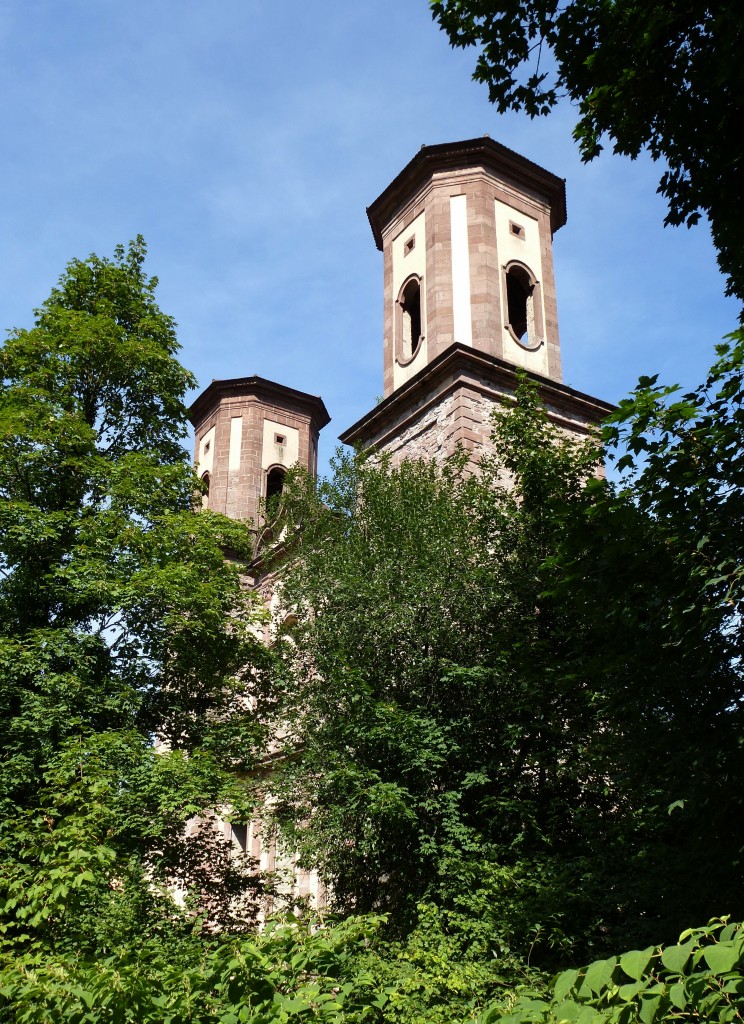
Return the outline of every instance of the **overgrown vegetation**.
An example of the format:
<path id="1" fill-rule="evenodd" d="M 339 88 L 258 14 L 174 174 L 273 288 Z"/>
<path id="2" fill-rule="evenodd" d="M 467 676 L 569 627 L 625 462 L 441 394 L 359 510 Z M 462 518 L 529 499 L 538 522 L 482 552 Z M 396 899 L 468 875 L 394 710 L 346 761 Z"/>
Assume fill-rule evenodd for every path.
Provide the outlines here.
<path id="1" fill-rule="evenodd" d="M 154 281 L 143 274 L 144 244 L 140 238 L 108 259 L 73 261 L 37 315 L 34 329 L 13 331 L 0 354 L 0 692 L 3 712 L 0 721 L 0 949 L 5 957 L 106 956 L 115 948 L 172 927 L 193 929 L 193 914 L 206 914 L 228 926 L 242 898 L 241 920 L 253 914 L 259 881 L 246 865 L 237 864 L 208 821 L 212 809 L 246 801 L 234 771 L 249 768 L 260 744 L 254 720 L 246 714 L 244 696 L 251 669 L 267 658 L 250 630 L 260 613 L 242 589 L 237 569 L 222 556 L 226 543 L 237 550 L 246 545 L 245 526 L 205 513 L 194 515 L 194 476 L 182 446 L 186 423 L 183 396 L 194 380 L 177 362 L 174 323 L 157 308 Z M 184 839 L 184 824 L 200 813 L 206 823 Z"/>
<path id="2" fill-rule="evenodd" d="M 71 1024 L 98 1022 L 130 1022 L 138 1024 L 189 1024 L 195 1022 L 278 1024 L 288 1021 L 330 1022 L 343 1020 L 352 1024 L 379 1020 L 385 997 L 357 964 L 359 952 L 374 930 L 376 922 L 356 919 L 317 934 L 298 921 L 272 925 L 260 934 L 217 940 L 195 934 L 185 938 L 171 932 L 158 935 L 143 933 L 137 941 L 122 945 L 98 960 L 86 960 L 72 954 L 6 966 L 0 973 L 0 1019 L 35 1024 L 62 1021 Z"/>
<path id="3" fill-rule="evenodd" d="M 287 751 L 277 786 L 279 822 L 307 860 L 327 875 L 339 911 L 388 911 L 402 933 L 417 925 L 422 904 L 447 916 L 470 906 L 469 927 L 498 958 L 493 973 L 515 979 L 525 962 L 549 970 L 653 939 L 669 941 L 689 922 L 724 913 L 742 914 L 739 855 L 743 845 L 738 777 L 742 770 L 740 644 L 742 495 L 739 460 L 742 438 L 742 343 L 726 348 L 704 387 L 682 397 L 646 381 L 606 432 L 628 476 L 619 486 L 597 478 L 598 444 L 569 441 L 550 425 L 531 384 L 521 385 L 516 407 L 495 414 L 496 455 L 483 461 L 479 475 L 467 477 L 457 459 L 442 468 L 406 462 L 400 468 L 342 456 L 335 479 L 316 488 L 301 480 L 288 504 L 290 516 L 302 529 L 297 558 L 285 579 L 284 598 L 297 616 L 285 646 L 284 674 L 272 689 L 278 719 L 292 722 Z"/>
<path id="4" fill-rule="evenodd" d="M 526 1024 L 531 1021 L 555 1024 L 560 1021 L 620 1024 L 636 1021 L 646 1024 L 663 1020 L 734 1022 L 744 1020 L 744 937 L 741 924 L 713 920 L 706 927 L 684 930 L 676 944 L 629 951 L 593 963 L 585 968 L 568 970 L 557 976 L 546 990 L 521 993 L 517 998 L 488 1009 L 480 1019 L 480 1024 Z"/>
<path id="5" fill-rule="evenodd" d="M 689 932 L 689 922 L 744 914 L 741 878 L 742 820 L 741 538 L 744 534 L 744 337 L 732 336 L 703 386 L 686 396 L 645 379 L 605 429 L 606 457 L 617 463 L 619 479 L 602 479 L 600 442 L 569 440 L 552 427 L 529 380 L 494 418 L 494 450 L 474 477 L 457 457 L 441 467 L 340 457 L 334 479 L 317 485 L 298 474 L 287 483 L 281 513 L 295 541 L 284 578 L 284 602 L 295 611 L 271 653 L 257 645 L 251 628 L 260 614 L 222 550 L 251 550 L 245 527 L 195 507 L 195 479 L 181 446 L 188 375 L 176 364 L 173 323 L 157 309 L 139 241 L 109 259 L 72 263 L 29 331 L 14 332 L 0 355 L 4 381 L 0 402 L 2 720 L 0 724 L 0 1021 L 384 1021 L 392 1024 L 559 1020 L 654 1024 L 670 1019 L 737 1020 L 743 995 L 741 927 L 722 922 Z M 310 922 L 291 917 L 254 932 L 264 879 L 230 853 L 209 816 L 228 805 L 243 817 L 251 813 L 250 773 L 273 731 L 286 744 L 272 780 L 277 828 L 324 877 L 342 921 Z"/>

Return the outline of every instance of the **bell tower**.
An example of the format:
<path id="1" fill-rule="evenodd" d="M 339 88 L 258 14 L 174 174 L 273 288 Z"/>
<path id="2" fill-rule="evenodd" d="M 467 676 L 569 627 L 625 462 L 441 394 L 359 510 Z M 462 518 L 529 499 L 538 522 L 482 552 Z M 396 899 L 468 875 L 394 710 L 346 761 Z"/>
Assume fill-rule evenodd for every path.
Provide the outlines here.
<path id="1" fill-rule="evenodd" d="M 424 147 L 368 209 L 368 215 L 377 246 L 384 255 L 384 372 L 385 396 L 392 392 L 453 343 L 463 344 L 560 381 L 561 372 L 552 248 L 553 233 L 566 223 L 565 185 L 561 179 L 486 137 L 466 142 Z"/>
<path id="2" fill-rule="evenodd" d="M 317 470 L 317 448 L 319 431 L 331 420 L 322 399 L 257 376 L 214 381 L 198 396 L 189 411 L 195 434 L 195 462 L 197 471 L 207 490 L 203 500 L 208 508 L 234 518 L 249 520 L 258 527 L 262 503 L 281 492 L 286 470 L 298 464 L 314 476 Z"/>
<path id="3" fill-rule="evenodd" d="M 516 387 L 515 371 L 520 367 L 537 380 L 551 417 L 568 431 L 583 433 L 609 413 L 611 406 L 563 386 L 551 239 L 566 222 L 565 181 L 489 138 L 484 138 L 423 147 L 367 210 L 375 242 L 383 255 L 383 401 L 341 436 L 342 441 L 391 452 L 394 458 L 447 456 L 459 445 L 470 451 L 489 443 L 491 409 Z"/>

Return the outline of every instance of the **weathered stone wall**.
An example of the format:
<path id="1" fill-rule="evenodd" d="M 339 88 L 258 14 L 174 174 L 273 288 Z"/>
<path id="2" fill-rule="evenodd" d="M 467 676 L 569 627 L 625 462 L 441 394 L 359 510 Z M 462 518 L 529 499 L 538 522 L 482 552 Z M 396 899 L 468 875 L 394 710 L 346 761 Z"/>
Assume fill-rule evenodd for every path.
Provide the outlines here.
<path id="1" fill-rule="evenodd" d="M 472 454 L 471 462 L 476 465 L 484 453 L 491 452 L 491 419 L 493 411 L 513 396 L 517 385 L 515 369 L 502 361 L 461 346 L 452 349 L 440 360 L 369 413 L 341 437 L 344 442 L 359 444 L 366 449 L 388 453 L 395 465 L 405 458 L 445 459 L 459 447 Z M 551 421 L 569 436 L 586 437 L 611 410 L 611 406 L 546 378 L 535 378 Z"/>

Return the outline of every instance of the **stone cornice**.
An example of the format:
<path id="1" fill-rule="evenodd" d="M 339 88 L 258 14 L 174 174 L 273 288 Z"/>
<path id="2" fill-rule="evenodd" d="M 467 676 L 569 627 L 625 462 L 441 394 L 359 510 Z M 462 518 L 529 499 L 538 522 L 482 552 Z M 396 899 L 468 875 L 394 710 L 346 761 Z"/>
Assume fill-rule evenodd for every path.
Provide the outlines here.
<path id="1" fill-rule="evenodd" d="M 342 443 L 353 445 L 383 444 L 388 431 L 398 432 L 435 402 L 464 383 L 491 396 L 514 392 L 518 367 L 501 359 L 461 344 L 455 343 L 340 435 Z M 598 424 L 614 410 L 615 406 L 535 373 L 525 370 L 526 376 L 537 383 L 541 398 L 548 408 L 553 420 L 577 428 L 577 420 L 590 424 Z"/>
<path id="2" fill-rule="evenodd" d="M 423 147 L 369 207 L 367 213 L 377 247 L 383 249 L 383 232 L 401 206 L 436 173 L 480 166 L 500 177 L 518 181 L 521 187 L 527 186 L 543 196 L 549 204 L 551 213 L 551 228 L 554 233 L 567 222 L 565 181 L 552 173 L 488 137 Z"/>
<path id="3" fill-rule="evenodd" d="M 217 403 L 226 398 L 253 396 L 274 404 L 300 408 L 309 413 L 318 430 L 322 429 L 331 419 L 321 398 L 302 392 L 255 375 L 249 377 L 221 380 L 213 380 L 195 400 L 188 410 L 189 419 L 195 424 L 203 420 Z"/>

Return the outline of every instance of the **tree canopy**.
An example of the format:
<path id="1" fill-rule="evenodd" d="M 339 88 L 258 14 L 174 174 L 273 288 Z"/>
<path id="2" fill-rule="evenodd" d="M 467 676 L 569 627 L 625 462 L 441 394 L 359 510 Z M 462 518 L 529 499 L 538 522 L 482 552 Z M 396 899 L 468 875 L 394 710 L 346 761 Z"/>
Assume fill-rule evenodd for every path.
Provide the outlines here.
<path id="1" fill-rule="evenodd" d="M 455 46 L 479 48 L 474 78 L 488 85 L 490 98 L 501 112 L 511 108 L 536 116 L 546 114 L 565 96 L 577 107 L 579 118 L 574 133 L 585 161 L 596 157 L 608 137 L 616 152 L 635 158 L 644 150 L 664 165 L 658 191 L 668 200 L 667 224 L 693 224 L 707 214 L 729 292 L 744 300 L 744 257 L 741 242 L 744 226 L 740 197 L 744 188 L 744 163 L 740 129 L 744 76 L 740 56 L 744 40 L 740 9 L 735 2 L 712 4 L 699 0 L 681 4 L 619 0 L 430 0 L 433 15 Z"/>
<path id="2" fill-rule="evenodd" d="M 744 688 L 741 673 L 744 336 L 731 337 L 703 385 L 686 395 L 645 378 L 597 439 L 570 440 L 554 427 L 528 379 L 493 417 L 494 451 L 473 476 L 460 456 L 440 465 L 341 456 L 330 481 L 289 475 L 272 533 L 282 539 L 284 620 L 269 651 L 254 639 L 262 615 L 225 552 L 253 551 L 246 527 L 204 510 L 182 441 L 188 373 L 177 363 L 174 323 L 158 309 L 141 239 L 105 258 L 72 261 L 30 330 L 14 330 L 0 353 L 0 660 L 0 1017 L 15 1021 L 252 1019 L 445 1024 L 461 1021 L 585 1020 L 590 1015 L 659 1024 L 680 1009 L 731 1016 L 728 993 L 741 994 L 741 930 L 723 922 L 676 937 L 691 921 L 744 912 L 741 881 Z M 216 813 L 251 815 L 253 774 L 270 793 L 274 824 L 307 865 L 319 869 L 342 924 L 289 919 L 253 934 L 263 879 L 212 828 Z M 603 457 L 617 462 L 617 480 L 609 483 L 598 469 Z M 545 972 L 570 966 L 550 987 Z"/>
<path id="3" fill-rule="evenodd" d="M 250 628 L 260 614 L 223 551 L 248 549 L 245 527 L 194 508 L 197 483 L 182 443 L 186 428 L 184 397 L 194 378 L 177 363 L 174 322 L 156 306 L 156 281 L 144 273 L 145 243 L 140 238 L 108 258 L 74 260 L 36 314 L 34 328 L 13 330 L 0 353 L 0 687 L 0 852 L 4 863 L 0 892 L 5 911 L 0 940 L 15 949 L 65 943 L 79 950 L 109 945 L 151 914 L 175 921 L 180 915 L 171 895 L 177 887 L 219 919 L 250 875 L 230 867 L 229 851 L 208 824 L 183 834 L 187 820 L 242 797 L 234 772 L 251 766 L 261 743 L 243 700 L 250 672 L 266 656 Z"/>
<path id="4" fill-rule="evenodd" d="M 443 467 L 405 462 L 399 467 L 342 457 L 334 482 L 289 490 L 287 512 L 301 527 L 298 554 L 284 583 L 284 601 L 294 611 L 285 649 L 278 718 L 291 723 L 278 788 L 277 819 L 307 859 L 323 871 L 340 910 L 389 911 L 402 931 L 416 921 L 422 902 L 455 914 L 467 901 L 502 955 L 544 965 L 674 936 L 691 920 L 741 910 L 737 862 L 743 839 L 734 775 L 742 769 L 739 592 L 738 470 L 717 445 L 725 437 L 727 451 L 739 442 L 742 345 L 724 352 L 704 389 L 674 400 L 648 381 L 622 409 L 607 436 L 622 449 L 658 455 L 622 487 L 595 476 L 600 452 L 596 442 L 571 442 L 550 424 L 532 386 L 522 384 L 516 406 L 494 414 L 495 457 L 483 459 L 478 476 L 468 475 L 457 458 Z M 720 470 L 711 487 L 728 493 L 733 529 L 718 536 L 713 523 L 690 522 L 689 504 L 715 521 L 716 505 L 696 498 L 709 469 L 700 459 L 707 447 Z"/>

